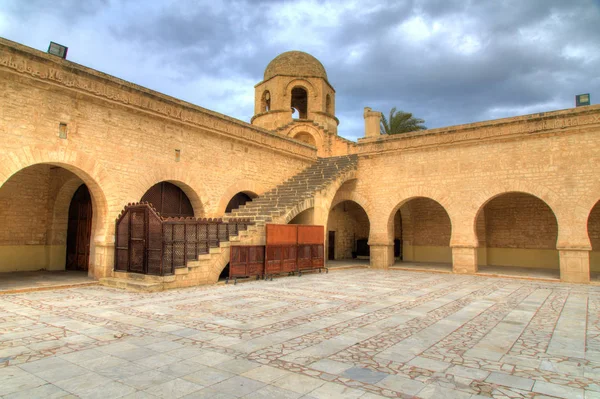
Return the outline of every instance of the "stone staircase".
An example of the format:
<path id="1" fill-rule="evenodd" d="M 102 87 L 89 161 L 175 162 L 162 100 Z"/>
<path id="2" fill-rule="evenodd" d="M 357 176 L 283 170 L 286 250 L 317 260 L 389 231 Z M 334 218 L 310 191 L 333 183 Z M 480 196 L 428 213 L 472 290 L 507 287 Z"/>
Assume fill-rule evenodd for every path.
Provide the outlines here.
<path id="1" fill-rule="evenodd" d="M 308 199 L 314 198 L 317 193 L 327 188 L 341 175 L 357 168 L 358 158 L 356 154 L 336 157 L 319 158 L 316 163 L 259 197 L 235 210 L 223 218 L 225 222 L 230 218 L 248 218 L 255 223 L 239 235 L 239 241 L 246 242 L 245 238 L 259 234 L 264 238 L 264 227 L 266 223 L 285 223 L 284 218 L 294 207 Z M 254 240 L 254 244 L 262 244 Z"/>
<path id="2" fill-rule="evenodd" d="M 184 268 L 175 269 L 175 274 L 167 276 L 152 276 L 132 273 L 114 272 L 112 276 L 100 279 L 100 284 L 108 286 L 146 292 L 161 291 L 165 289 L 185 287 L 216 283 L 222 270 L 230 260 L 230 243 L 239 243 L 257 245 L 265 245 L 265 223 L 286 223 L 285 217 L 293 208 L 314 197 L 320 191 L 326 189 L 336 180 L 346 173 L 356 170 L 358 161 L 357 155 L 349 155 L 328 158 L 319 158 L 315 163 L 296 175 L 261 196 L 223 217 L 223 222 L 235 218 L 250 219 L 254 224 L 248 226 L 246 230 L 240 231 L 237 236 L 229 236 L 229 242 L 221 242 L 219 247 L 210 248 L 208 254 L 199 255 L 197 260 L 189 261 Z"/>

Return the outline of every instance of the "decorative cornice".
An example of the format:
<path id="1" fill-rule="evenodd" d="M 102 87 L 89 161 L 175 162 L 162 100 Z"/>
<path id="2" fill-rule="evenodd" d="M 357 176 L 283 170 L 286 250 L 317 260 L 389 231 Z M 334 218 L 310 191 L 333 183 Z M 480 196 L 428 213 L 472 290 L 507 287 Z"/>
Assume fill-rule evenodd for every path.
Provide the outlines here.
<path id="1" fill-rule="evenodd" d="M 0 68 L 73 90 L 77 90 L 93 96 L 145 111 L 200 128 L 210 129 L 216 133 L 270 148 L 296 157 L 312 159 L 317 158 L 313 148 L 309 146 L 235 119 L 165 95 L 77 64 L 64 60 L 7 40 L 0 38 Z"/>

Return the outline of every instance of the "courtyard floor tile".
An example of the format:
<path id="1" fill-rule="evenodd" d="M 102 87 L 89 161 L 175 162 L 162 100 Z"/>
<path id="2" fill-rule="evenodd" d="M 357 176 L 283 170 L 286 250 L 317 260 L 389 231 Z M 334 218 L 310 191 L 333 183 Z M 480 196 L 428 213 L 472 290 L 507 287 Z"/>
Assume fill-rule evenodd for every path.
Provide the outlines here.
<path id="1" fill-rule="evenodd" d="M 110 397 L 115 398 L 412 398 L 600 398 L 600 286 L 397 270 L 345 269 L 324 273 L 222 286 L 199 287 L 155 293 L 134 293 L 95 285 L 63 289 L 0 295 L 0 398 Z"/>

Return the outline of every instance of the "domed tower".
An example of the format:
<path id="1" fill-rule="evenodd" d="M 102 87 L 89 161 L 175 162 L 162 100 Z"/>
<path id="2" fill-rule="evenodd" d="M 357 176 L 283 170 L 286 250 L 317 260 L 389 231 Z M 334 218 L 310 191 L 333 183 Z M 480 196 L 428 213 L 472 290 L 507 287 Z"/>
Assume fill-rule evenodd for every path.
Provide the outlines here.
<path id="1" fill-rule="evenodd" d="M 335 116 L 335 91 L 328 81 L 325 69 L 321 63 L 314 57 L 307 53 L 299 51 L 289 51 L 279 55 L 268 64 L 264 73 L 264 80 L 255 86 L 255 113 L 252 119 L 253 124 L 308 143 L 317 147 L 319 155 L 327 155 L 327 143 L 332 141 L 327 135 L 337 135 L 338 120 Z"/>

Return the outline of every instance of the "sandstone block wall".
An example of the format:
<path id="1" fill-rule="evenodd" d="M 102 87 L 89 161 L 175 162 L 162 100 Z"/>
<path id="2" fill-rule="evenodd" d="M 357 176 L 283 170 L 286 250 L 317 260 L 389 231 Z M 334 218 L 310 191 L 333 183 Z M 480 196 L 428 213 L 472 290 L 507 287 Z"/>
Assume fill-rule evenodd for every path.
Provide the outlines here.
<path id="1" fill-rule="evenodd" d="M 44 163 L 68 169 L 89 186 L 94 205 L 94 214 L 98 221 L 94 224 L 91 267 L 96 276 L 106 275 L 112 268 L 114 220 L 125 204 L 138 201 L 149 188 L 161 181 L 169 181 L 181 187 L 191 200 L 196 216 L 214 217 L 222 215 L 221 203 L 226 204 L 235 193 L 248 190 L 260 194 L 299 172 L 314 162 L 317 152 L 308 146 L 213 112 L 183 102 L 86 68 L 1 39 L 0 45 L 0 137 L 4 149 L 0 155 L 0 196 L 18 202 L 28 198 L 31 188 L 20 188 L 21 192 L 13 193 L 10 181 L 14 174 L 29 166 Z M 15 218 L 3 226 L 2 233 L 11 235 L 19 223 Z M 49 212 L 47 201 L 51 194 L 43 194 L 37 201 L 44 214 Z M 60 123 L 67 124 L 67 139 L 59 138 Z M 7 217 L 4 212 L 16 212 L 11 208 L 0 209 L 0 220 Z M 14 241 L 0 242 L 0 246 L 18 244 Z M 27 243 L 23 237 L 19 245 Z M 26 185 L 26 179 L 17 185 Z M 38 185 L 34 180 L 28 185 Z"/>

